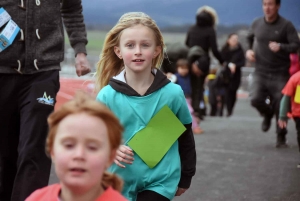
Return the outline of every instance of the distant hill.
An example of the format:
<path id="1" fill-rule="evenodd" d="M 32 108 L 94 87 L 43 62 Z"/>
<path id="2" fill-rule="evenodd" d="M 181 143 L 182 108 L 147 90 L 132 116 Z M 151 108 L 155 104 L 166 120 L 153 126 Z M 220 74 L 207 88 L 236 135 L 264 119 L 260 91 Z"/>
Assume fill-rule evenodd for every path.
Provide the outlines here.
<path id="1" fill-rule="evenodd" d="M 158 24 L 161 28 L 170 27 L 176 27 L 194 23 L 196 10 L 203 5 L 208 5 L 214 7 L 218 13 L 219 17 L 219 24 L 225 26 L 232 26 L 238 24 L 245 25 L 250 25 L 255 18 L 263 15 L 262 8 L 262 0 L 126 0 L 122 1 L 118 0 L 83 0 L 84 14 L 86 23 L 89 27 L 98 27 L 107 28 L 114 25 L 122 14 L 132 11 L 141 11 L 150 15 Z M 282 6 L 281 4 L 280 14 L 291 21 L 299 31 L 300 29 L 300 0 L 282 0 Z"/>

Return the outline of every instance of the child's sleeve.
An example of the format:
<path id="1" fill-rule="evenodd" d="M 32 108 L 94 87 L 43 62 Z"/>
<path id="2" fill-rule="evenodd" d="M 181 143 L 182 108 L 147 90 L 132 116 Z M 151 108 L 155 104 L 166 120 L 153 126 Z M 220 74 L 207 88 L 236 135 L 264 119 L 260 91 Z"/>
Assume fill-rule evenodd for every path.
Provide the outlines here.
<path id="1" fill-rule="evenodd" d="M 184 125 L 186 127 L 186 131 L 180 136 L 178 140 L 179 146 L 179 151 L 181 162 L 181 177 L 178 185 L 180 188 L 184 188 L 186 189 L 190 187 L 191 182 L 192 178 L 195 174 L 196 170 L 196 154 L 194 136 L 191 128 L 192 124 L 191 121 L 192 121 L 190 112 L 189 112 L 185 98 L 182 91 L 182 94 L 178 98 L 181 102 L 179 110 L 177 115 L 180 120 Z"/>
<path id="2" fill-rule="evenodd" d="M 281 100 L 280 104 L 279 117 L 280 120 L 287 121 L 288 119 L 287 113 L 290 111 L 290 96 L 284 95 Z"/>
<path id="3" fill-rule="evenodd" d="M 279 114 L 279 119 L 285 121 L 288 119 L 287 114 L 291 109 L 291 97 L 294 97 L 297 87 L 298 80 L 300 76 L 300 74 L 298 73 L 296 73 L 290 78 L 285 86 L 282 91 L 283 96 L 280 103 Z"/>
<path id="4" fill-rule="evenodd" d="M 98 96 L 97 94 L 96 100 L 106 105 L 107 105 L 107 100 L 105 94 L 104 90 L 105 92 L 105 88 L 103 88 L 100 92 L 99 90 Z"/>
<path id="5" fill-rule="evenodd" d="M 191 182 L 192 178 L 195 174 L 196 170 L 196 156 L 195 143 L 193 133 L 191 127 L 192 123 L 188 124 L 185 124 L 186 130 L 179 138 L 178 140 L 179 144 L 179 151 L 181 162 L 181 177 L 178 185 L 180 188 L 184 188 L 186 189 L 190 187 Z"/>

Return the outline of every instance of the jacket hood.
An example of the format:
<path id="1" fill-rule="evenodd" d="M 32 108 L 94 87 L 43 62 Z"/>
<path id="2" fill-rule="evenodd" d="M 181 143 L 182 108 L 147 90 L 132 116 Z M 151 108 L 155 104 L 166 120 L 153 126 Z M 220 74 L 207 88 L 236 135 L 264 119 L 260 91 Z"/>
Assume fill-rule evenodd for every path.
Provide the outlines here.
<path id="1" fill-rule="evenodd" d="M 214 26 L 213 19 L 210 14 L 209 14 L 205 12 L 203 12 L 199 13 L 196 17 L 196 22 L 198 26 Z"/>
<path id="2" fill-rule="evenodd" d="M 206 6 L 202 6 L 197 10 L 196 17 L 196 24 L 199 26 L 210 26 L 212 27 L 217 25 L 218 23 L 218 17 L 216 12 L 212 7 Z"/>
<path id="3" fill-rule="evenodd" d="M 150 94 L 158 90 L 168 84 L 170 81 L 160 70 L 156 69 L 152 69 L 152 72 L 151 72 L 155 77 L 153 82 L 144 95 L 142 95 L 138 93 L 131 87 L 126 83 L 125 76 L 125 68 L 121 73 L 116 76 L 110 79 L 109 84 L 113 89 L 119 92 L 129 96 L 145 96 Z"/>

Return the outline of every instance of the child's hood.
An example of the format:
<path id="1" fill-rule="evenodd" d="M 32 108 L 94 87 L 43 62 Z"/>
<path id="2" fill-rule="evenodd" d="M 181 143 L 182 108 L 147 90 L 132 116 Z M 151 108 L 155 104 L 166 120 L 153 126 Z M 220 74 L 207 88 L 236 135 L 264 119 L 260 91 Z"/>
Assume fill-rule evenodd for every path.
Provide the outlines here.
<path id="1" fill-rule="evenodd" d="M 119 92 L 129 96 L 141 96 L 141 95 L 137 93 L 134 89 L 127 84 L 125 78 L 124 73 L 125 75 L 125 68 L 124 70 L 120 72 L 121 73 L 115 76 L 110 79 L 109 84 L 113 89 Z M 143 96 L 149 95 L 150 94 L 160 89 L 169 83 L 170 83 L 170 81 L 160 70 L 156 69 L 152 69 L 151 73 L 155 76 L 153 83 L 151 85 Z"/>

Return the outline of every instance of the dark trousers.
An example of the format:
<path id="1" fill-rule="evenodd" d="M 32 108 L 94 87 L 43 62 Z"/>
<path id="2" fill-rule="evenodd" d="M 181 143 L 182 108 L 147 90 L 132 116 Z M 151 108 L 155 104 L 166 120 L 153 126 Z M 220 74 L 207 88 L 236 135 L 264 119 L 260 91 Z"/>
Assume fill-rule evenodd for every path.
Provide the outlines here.
<path id="1" fill-rule="evenodd" d="M 236 101 L 237 97 L 236 99 L 237 94 L 237 90 L 229 88 L 227 91 L 226 98 L 226 106 L 228 115 L 231 115 L 233 113 L 233 109 L 235 105 Z"/>
<path id="2" fill-rule="evenodd" d="M 241 79 L 239 73 L 238 75 L 234 75 L 234 77 L 232 79 L 226 92 L 226 106 L 228 114 L 229 115 L 230 115 L 234 112 L 233 111 L 237 98 L 237 91 L 239 87 Z"/>
<path id="3" fill-rule="evenodd" d="M 296 125 L 297 135 L 297 139 L 299 151 L 300 153 L 300 118 L 299 117 L 295 117 L 294 120 Z"/>
<path id="4" fill-rule="evenodd" d="M 45 140 L 48 132 L 47 117 L 53 111 L 56 95 L 59 89 L 59 71 L 48 71 L 30 75 L 10 74 L 0 74 L 0 162 L 0 184 L 1 182 L 0 197 L 0 201 L 24 201 L 31 193 L 37 189 L 48 185 L 51 163 L 50 159 L 45 152 Z"/>
<path id="5" fill-rule="evenodd" d="M 169 199 L 153 191 L 147 190 L 140 192 L 137 196 L 137 201 L 170 201 Z"/>
<path id="6" fill-rule="evenodd" d="M 287 82 L 290 76 L 266 74 L 262 74 L 255 72 L 253 75 L 253 79 L 251 85 L 250 95 L 251 99 L 251 105 L 257 109 L 262 116 L 267 116 L 265 115 L 271 116 L 276 115 L 276 121 L 277 123 L 279 112 L 280 103 L 282 96 L 282 95 L 281 91 Z M 287 132 L 286 129 L 281 129 L 276 125 L 276 132 L 278 136 L 285 136 L 286 132 Z M 269 96 L 270 100 L 270 104 L 266 104 L 266 100 Z"/>
<path id="7" fill-rule="evenodd" d="M 192 100 L 192 106 L 196 115 L 197 116 L 201 118 L 201 117 L 205 115 L 206 105 L 205 107 L 204 96 L 204 83 L 206 75 L 201 75 L 203 76 L 198 77 L 192 74 L 191 77 L 192 92 L 191 96 Z M 203 108 L 200 108 L 200 104 L 201 100 L 204 105 L 203 104 Z"/>
<path id="8" fill-rule="evenodd" d="M 209 92 L 208 97 L 208 101 L 210 105 L 210 116 L 216 116 L 217 112 L 217 106 L 218 102 L 217 97 L 217 91 L 214 86 L 214 80 L 209 80 L 207 84 L 208 86 Z"/>

